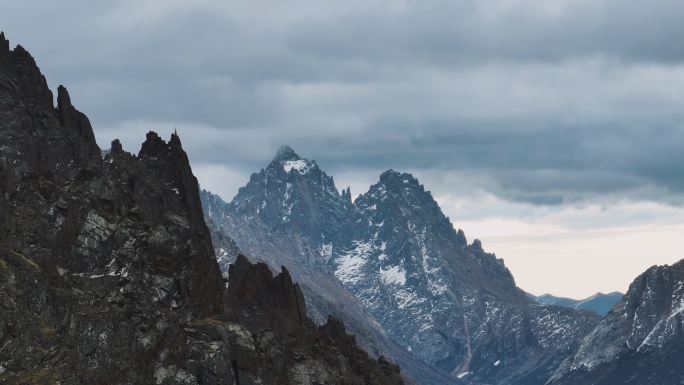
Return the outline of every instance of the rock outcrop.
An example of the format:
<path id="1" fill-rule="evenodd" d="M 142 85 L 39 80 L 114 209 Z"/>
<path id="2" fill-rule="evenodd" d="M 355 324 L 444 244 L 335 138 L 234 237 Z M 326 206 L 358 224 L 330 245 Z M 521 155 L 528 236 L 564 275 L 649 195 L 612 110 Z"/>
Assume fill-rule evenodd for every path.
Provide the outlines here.
<path id="1" fill-rule="evenodd" d="M 103 159 L 87 117 L 74 108 L 65 88 L 59 87 L 56 109 L 46 82 L 31 56 L 21 47 L 10 50 L 8 41 L 0 34 L 0 384 L 320 384 L 403 384 L 398 367 L 383 360 L 374 360 L 356 347 L 334 319 L 321 328 L 306 318 L 303 295 L 286 270 L 275 277 L 265 265 L 253 265 L 241 257 L 230 270 L 230 282 L 227 288 L 214 254 L 210 232 L 203 218 L 198 187 L 179 137 L 173 134 L 168 143 L 150 131 L 137 156 L 124 151 L 116 139 Z"/>

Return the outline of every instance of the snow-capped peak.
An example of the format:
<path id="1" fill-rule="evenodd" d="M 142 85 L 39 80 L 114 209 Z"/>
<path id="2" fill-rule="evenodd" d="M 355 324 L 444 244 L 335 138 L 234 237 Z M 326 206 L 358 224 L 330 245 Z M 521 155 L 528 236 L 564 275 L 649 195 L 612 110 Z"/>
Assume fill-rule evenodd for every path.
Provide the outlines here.
<path id="1" fill-rule="evenodd" d="M 308 173 L 315 164 L 315 162 L 302 158 L 290 147 L 286 145 L 282 145 L 279 149 L 274 157 L 270 167 L 281 167 L 286 173 L 290 173 L 293 170 L 303 175 Z"/>

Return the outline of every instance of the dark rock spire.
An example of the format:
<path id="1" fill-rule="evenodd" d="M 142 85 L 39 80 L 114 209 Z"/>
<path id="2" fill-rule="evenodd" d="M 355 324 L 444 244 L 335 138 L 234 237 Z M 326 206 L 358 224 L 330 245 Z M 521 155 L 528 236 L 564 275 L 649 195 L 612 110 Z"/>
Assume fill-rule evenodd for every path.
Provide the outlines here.
<path id="1" fill-rule="evenodd" d="M 352 202 L 350 187 L 349 186 L 345 189 L 343 189 L 341 194 L 342 198 L 347 205 L 351 206 Z"/>
<path id="2" fill-rule="evenodd" d="M 0 73 L 4 73 L 11 79 L 15 79 L 18 86 L 18 90 L 22 95 L 26 104 L 36 107 L 37 109 L 47 111 L 53 109 L 53 97 L 52 93 L 49 89 L 45 78 L 41 73 L 33 57 L 19 44 L 14 50 L 10 50 L 10 45 L 3 32 L 0 36 Z"/>
<path id="3" fill-rule="evenodd" d="M 4 63 L 9 62 L 10 48 L 9 42 L 6 38 L 3 31 L 0 31 L 0 63 Z"/>
<path id="4" fill-rule="evenodd" d="M 143 143 L 139 152 L 138 155 L 141 158 L 150 157 L 154 157 L 162 155 L 167 149 L 166 143 L 162 140 L 160 136 L 154 131 L 149 131 L 146 135 L 146 139 Z"/>
<path id="5" fill-rule="evenodd" d="M 110 149 L 109 153 L 113 155 L 123 153 L 123 148 L 121 143 L 119 139 L 114 139 L 111 143 Z"/>
<path id="6" fill-rule="evenodd" d="M 77 110 L 72 104 L 71 99 L 67 90 L 64 86 L 60 85 L 58 91 L 56 113 L 58 119 L 62 126 L 67 129 L 68 134 L 75 136 L 81 143 L 80 149 L 81 155 L 93 159 L 99 158 L 101 153 L 99 148 L 96 143 L 93 129 L 89 120 L 86 115 Z"/>

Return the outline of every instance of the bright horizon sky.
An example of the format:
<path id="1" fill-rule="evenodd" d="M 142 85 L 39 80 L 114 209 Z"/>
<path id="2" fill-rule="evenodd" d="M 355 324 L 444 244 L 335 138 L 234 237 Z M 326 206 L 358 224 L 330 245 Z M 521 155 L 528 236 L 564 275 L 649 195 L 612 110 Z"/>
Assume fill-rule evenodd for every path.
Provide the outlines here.
<path id="1" fill-rule="evenodd" d="M 683 1 L 667 0 L 646 3 L 633 0 L 298 0 L 287 2 L 271 0 L 125 0 L 101 2 L 65 0 L 59 2 L 0 0 L 0 27 L 13 44 L 21 44 L 33 54 L 52 88 L 65 84 L 75 105 L 90 117 L 99 143 L 105 148 L 112 138 L 120 138 L 127 150 L 135 152 L 150 128 L 167 137 L 177 127 L 201 184 L 229 200 L 251 174 L 266 165 L 280 145 L 289 144 L 304 157 L 315 160 L 336 180 L 338 189 L 350 185 L 355 195 L 362 193 L 388 168 L 413 173 L 433 194 L 455 226 L 505 260 L 520 287 L 535 294 L 548 293 L 579 298 L 601 291 L 626 290 L 629 283 L 650 265 L 672 263 L 684 257 L 684 116 L 684 76 Z"/>

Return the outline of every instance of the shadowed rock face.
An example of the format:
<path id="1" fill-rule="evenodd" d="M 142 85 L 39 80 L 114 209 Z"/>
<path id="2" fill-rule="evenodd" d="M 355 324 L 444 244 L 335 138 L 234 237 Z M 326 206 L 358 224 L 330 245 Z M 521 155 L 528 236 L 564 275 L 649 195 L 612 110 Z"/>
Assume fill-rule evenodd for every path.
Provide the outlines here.
<path id="1" fill-rule="evenodd" d="M 34 60 L 21 46 L 11 51 L 7 40 L 0 34 L 0 383 L 19 384 L 314 384 L 403 384 L 397 367 L 382 360 L 374 360 L 354 345 L 335 321 L 321 329 L 306 318 L 303 295 L 286 270 L 274 277 L 265 265 L 253 265 L 241 257 L 230 270 L 230 283 L 227 289 L 214 255 L 210 232 L 204 222 L 197 183 L 177 135 L 166 142 L 150 131 L 137 156 L 124 151 L 117 140 L 103 159 L 86 116 L 74 109 L 65 87 L 58 88 L 57 109 L 52 105 L 52 95 Z"/>

